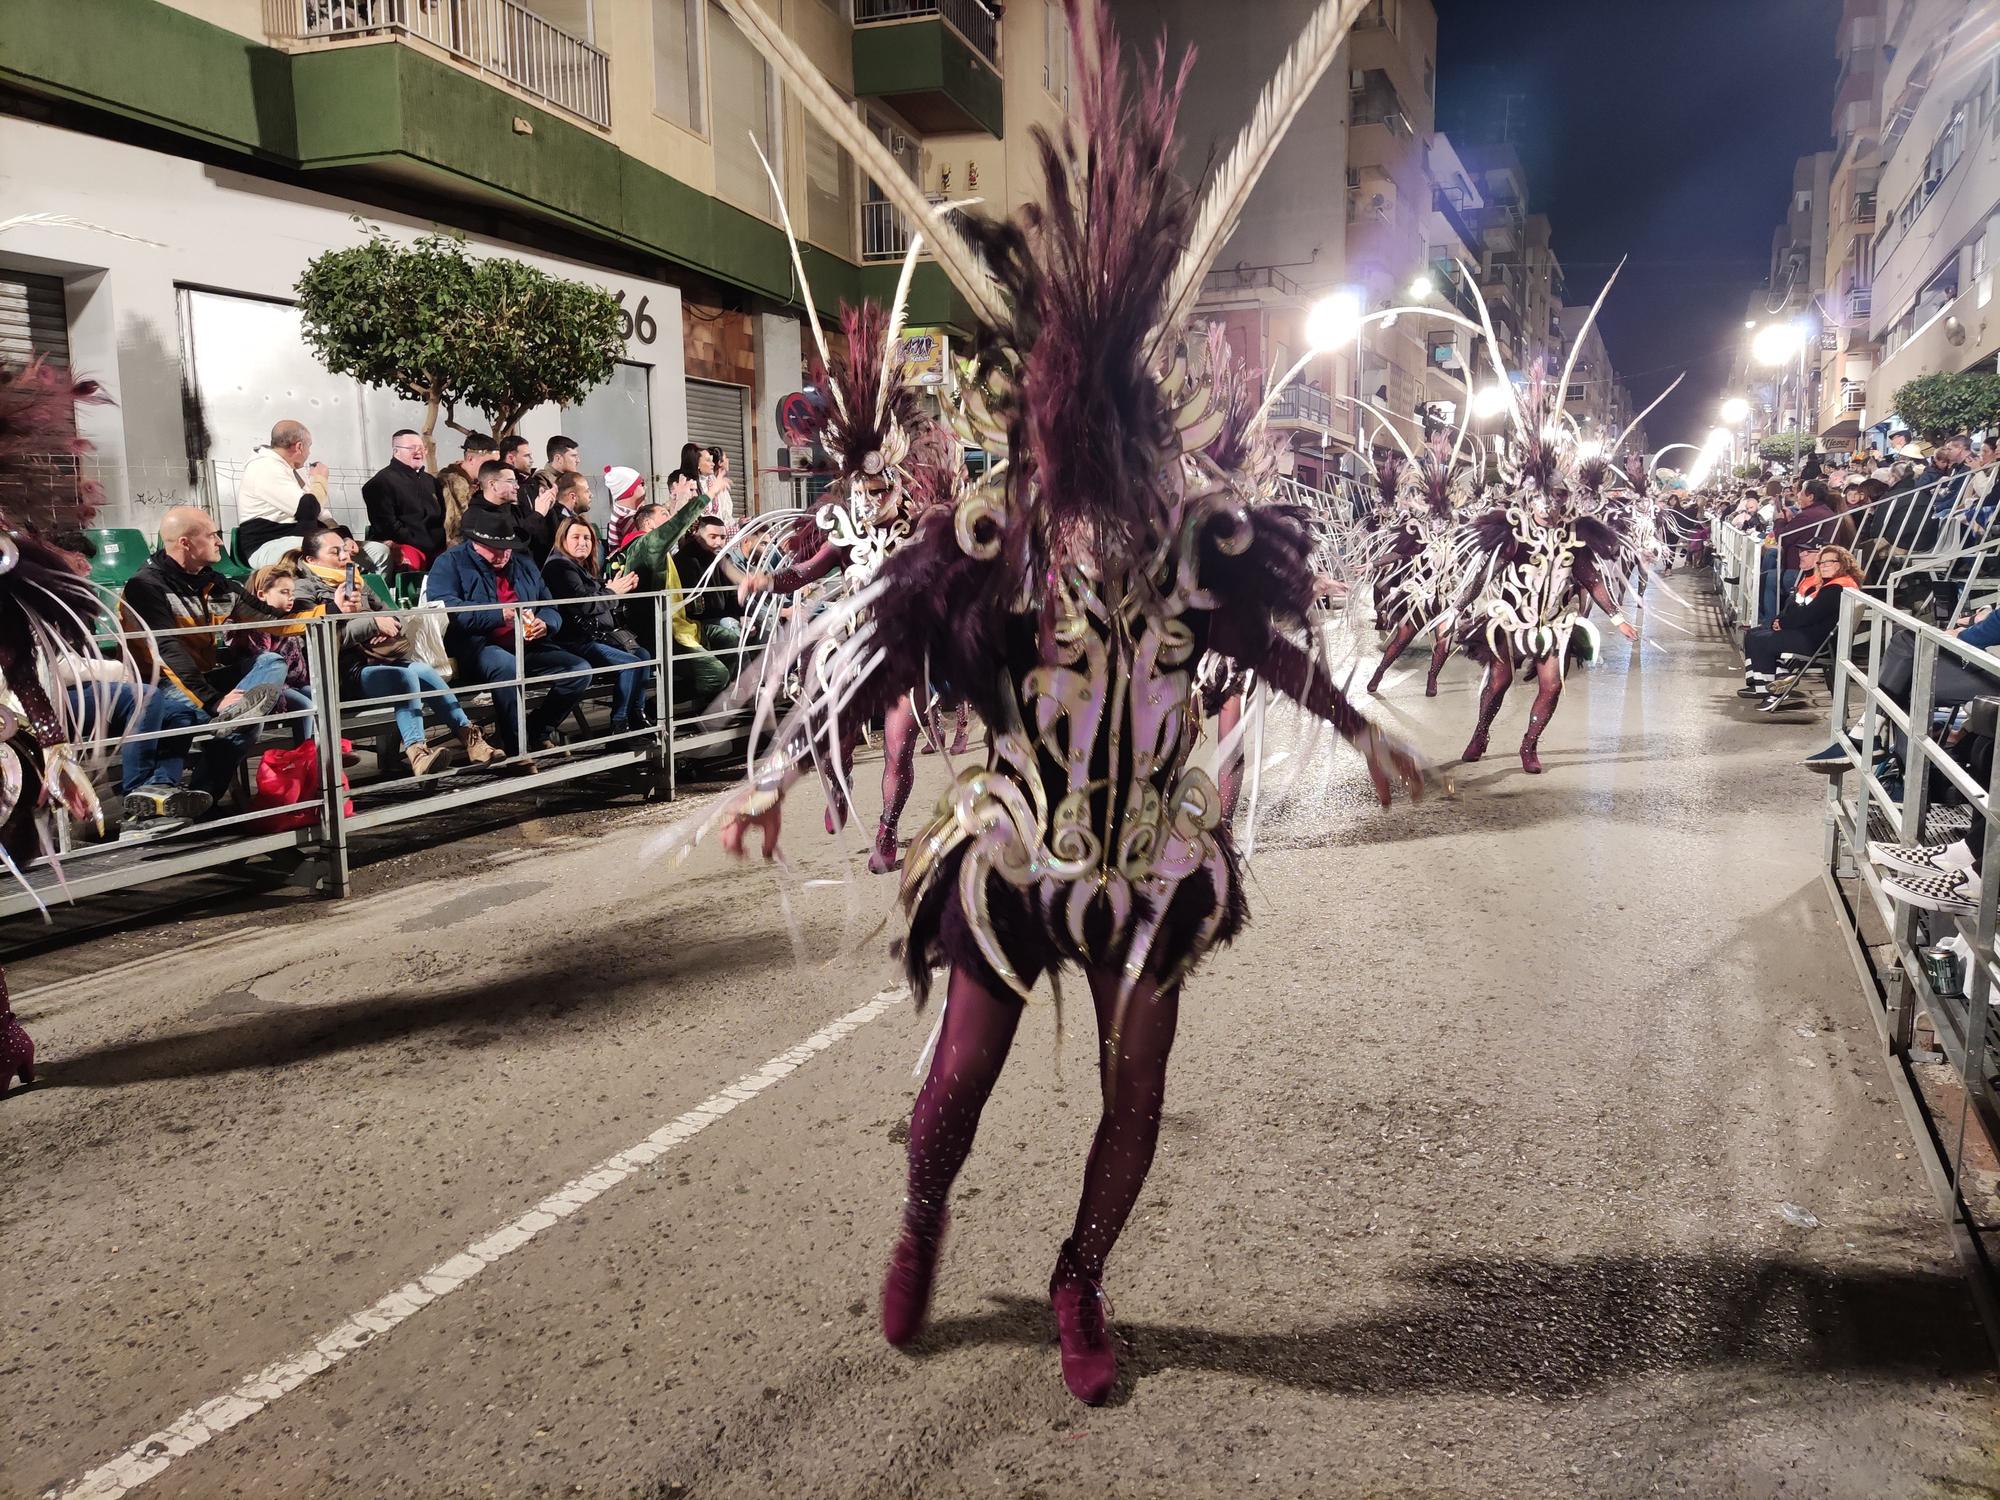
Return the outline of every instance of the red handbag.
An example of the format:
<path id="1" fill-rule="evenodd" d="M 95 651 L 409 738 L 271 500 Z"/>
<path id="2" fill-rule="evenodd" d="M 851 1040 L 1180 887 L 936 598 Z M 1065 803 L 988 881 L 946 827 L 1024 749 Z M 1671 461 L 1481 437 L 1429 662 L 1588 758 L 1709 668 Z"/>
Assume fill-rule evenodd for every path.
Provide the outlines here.
<path id="1" fill-rule="evenodd" d="M 251 801 L 252 809 L 283 809 L 257 821 L 258 830 L 268 832 L 289 831 L 310 827 L 320 819 L 319 801 L 321 786 L 317 741 L 309 740 L 297 746 L 265 751 L 259 759 Z M 343 756 L 351 751 L 351 743 L 343 739 L 339 745 Z M 344 813 L 351 816 L 354 810 L 352 799 L 344 801 Z M 350 784 L 344 770 L 341 775 L 341 789 L 348 790 Z M 307 802 L 312 805 L 295 807 L 290 804 Z"/>

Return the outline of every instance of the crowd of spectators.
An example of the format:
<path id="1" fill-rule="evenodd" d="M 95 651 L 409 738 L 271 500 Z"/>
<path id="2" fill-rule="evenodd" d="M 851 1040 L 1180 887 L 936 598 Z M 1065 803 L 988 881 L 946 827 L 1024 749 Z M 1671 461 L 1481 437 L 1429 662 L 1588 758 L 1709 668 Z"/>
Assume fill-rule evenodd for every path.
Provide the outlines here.
<path id="1" fill-rule="evenodd" d="M 603 535 L 593 522 L 594 490 L 575 439 L 557 435 L 537 454 L 525 437 L 465 433 L 459 458 L 432 474 L 424 436 L 407 428 L 392 435 L 388 462 L 360 488 L 367 522 L 360 538 L 340 522 L 329 500 L 327 465 L 312 459 L 312 435 L 302 422 L 280 421 L 238 481 L 237 560 L 251 570 L 241 581 L 220 568 L 228 539 L 206 510 L 179 506 L 162 517 L 157 550 L 122 587 L 117 610 L 145 674 L 157 667 L 156 688 L 125 681 L 92 696 L 126 740 L 121 753 L 122 830 L 135 833 L 210 815 L 269 721 L 286 724 L 296 744 L 316 736 L 306 622 L 335 617 L 341 701 L 388 709 L 409 774 L 420 778 L 444 769 L 455 747 L 472 766 L 561 754 L 561 728 L 595 681 L 609 686 L 611 735 L 654 725 L 654 604 L 630 596 L 714 579 L 718 590 L 678 600 L 669 630 L 676 699 L 703 709 L 727 688 L 739 660 L 741 609 L 733 584 L 749 592 L 767 580 L 724 556 L 729 529 L 720 514 L 730 508 L 729 464 L 722 451 L 689 444 L 663 486 L 670 505 L 649 504 L 645 476 L 615 463 L 602 470 L 609 526 Z M 389 602 L 389 581 L 421 578 L 421 597 L 445 610 L 400 614 Z M 495 712 L 490 732 L 476 724 L 459 699 L 471 691 L 489 692 Z M 425 620 L 440 638 L 430 652 L 417 639 Z M 446 725 L 447 740 L 429 738 L 429 719 Z"/>
<path id="2" fill-rule="evenodd" d="M 1775 708 L 1806 702 L 1795 673 L 1785 686 L 1781 657 L 1800 663 L 1819 657 L 1839 625 L 1843 591 L 1864 588 L 1935 623 L 1968 648 L 2000 653 L 2000 614 L 1980 596 L 2000 594 L 2000 568 L 1987 568 L 2000 503 L 2000 444 L 1954 435 L 1929 448 L 1900 431 L 1837 467 L 1813 460 L 1793 479 L 1741 485 L 1716 511 L 1714 521 L 1760 537 L 1760 619 L 1744 632 L 1745 684 L 1739 695 Z M 1927 775 L 1925 832 L 1917 844 L 1869 843 L 1868 854 L 1890 899 L 1939 913 L 1968 917 L 1977 911 L 1981 874 L 1972 811 L 1947 776 L 1910 758 L 1909 737 L 1887 714 L 1879 716 L 1878 743 L 1863 745 L 1860 724 L 1839 726 L 1836 740 L 1804 763 L 1827 775 L 1846 772 L 1860 759 L 1893 802 L 1901 802 L 1908 774 Z M 1929 733 L 1982 786 L 1990 779 L 2000 696 L 2000 665 L 1940 649 L 1931 664 Z M 1907 713 L 1912 707 L 1918 652 L 1913 631 L 1888 627 L 1874 681 L 1889 702 Z M 1864 698 L 1849 694 L 1858 721 Z"/>

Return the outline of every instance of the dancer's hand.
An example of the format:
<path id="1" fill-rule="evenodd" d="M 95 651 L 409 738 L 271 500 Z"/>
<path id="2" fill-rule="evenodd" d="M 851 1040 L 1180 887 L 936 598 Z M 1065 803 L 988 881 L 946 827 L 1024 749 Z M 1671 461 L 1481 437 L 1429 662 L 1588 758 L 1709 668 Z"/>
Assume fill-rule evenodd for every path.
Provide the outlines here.
<path id="1" fill-rule="evenodd" d="M 753 826 L 761 832 L 763 858 L 768 862 L 776 857 L 781 823 L 781 803 L 774 801 L 760 810 L 739 812 L 723 824 L 721 840 L 724 851 L 737 858 L 746 857 L 746 831 Z"/>
<path id="2" fill-rule="evenodd" d="M 1629 621 L 1620 621 L 1617 627 L 1629 642 L 1638 640 L 1640 633 L 1638 627 Z"/>
<path id="3" fill-rule="evenodd" d="M 1386 808 L 1393 802 L 1394 783 L 1399 780 L 1412 801 L 1420 801 L 1427 785 L 1427 771 L 1417 750 L 1372 723 L 1358 744 L 1366 761 L 1378 802 Z"/>

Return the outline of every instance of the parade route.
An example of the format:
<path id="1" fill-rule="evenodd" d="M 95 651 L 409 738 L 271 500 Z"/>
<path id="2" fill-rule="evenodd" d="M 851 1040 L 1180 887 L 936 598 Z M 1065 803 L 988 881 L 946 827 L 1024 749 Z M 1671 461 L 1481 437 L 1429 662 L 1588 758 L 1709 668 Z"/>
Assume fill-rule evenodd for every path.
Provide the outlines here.
<path id="1" fill-rule="evenodd" d="M 1577 674 L 1531 779 L 1510 754 L 1526 704 L 1509 704 L 1487 761 L 1456 771 L 1457 797 L 1369 811 L 1358 760 L 1338 751 L 1326 801 L 1267 807 L 1252 875 L 1253 925 L 1188 990 L 1157 1165 L 1107 1277 L 1125 1360 L 1112 1405 L 1086 1411 L 1062 1391 L 1044 1290 L 1097 1109 L 1088 1011 L 1029 1016 L 958 1191 L 932 1328 L 909 1355 L 881 1343 L 876 1293 L 896 1218 L 912 1075 L 934 1015 L 907 1004 L 882 920 L 892 889 L 821 835 L 811 798 L 790 809 L 790 936 L 769 869 L 704 850 L 678 875 L 638 855 L 685 804 L 462 845 L 461 863 L 374 866 L 351 901 L 181 922 L 175 943 L 87 985 L 53 962 L 12 967 L 17 1006 L 47 1058 L 45 1084 L 2 1105 L 5 1342 L 4 1494 L 307 1495 L 1906 1495 L 1985 1492 L 1996 1483 L 1993 1362 L 1880 1059 L 1876 1034 L 1818 883 L 1821 783 L 1792 765 L 1822 731 L 1724 710 L 1733 662 L 1698 619 L 1661 605 L 1694 630 Z M 1392 676 L 1386 705 L 1447 766 L 1470 725 L 1475 678 L 1455 663 L 1437 700 Z M 384 1323 L 291 1383 L 271 1379 L 371 1308 Z M 935 797 L 941 768 L 924 760 L 915 806 Z M 412 1284 L 430 1298 L 381 1310 Z"/>

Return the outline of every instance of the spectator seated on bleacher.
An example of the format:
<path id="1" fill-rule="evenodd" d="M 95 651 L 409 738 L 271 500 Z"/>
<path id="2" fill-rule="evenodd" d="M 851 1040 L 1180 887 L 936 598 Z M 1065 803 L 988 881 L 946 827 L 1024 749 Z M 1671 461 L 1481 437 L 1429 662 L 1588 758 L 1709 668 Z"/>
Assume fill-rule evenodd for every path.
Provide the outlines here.
<path id="1" fill-rule="evenodd" d="M 696 622 L 701 647 L 713 653 L 734 651 L 742 641 L 742 594 L 760 592 L 770 585 L 765 575 L 749 573 L 724 554 L 726 523 L 716 514 L 702 514 L 675 550 L 675 565 L 678 576 L 688 589 L 705 588 L 687 600 L 686 613 Z"/>
<path id="2" fill-rule="evenodd" d="M 486 465 L 498 460 L 498 445 L 491 436 L 476 432 L 465 435 L 462 459 L 447 467 L 439 477 L 444 506 L 444 533 L 447 546 L 456 545 L 460 539 L 460 523 L 465 511 L 479 496 L 479 477 Z"/>
<path id="3" fill-rule="evenodd" d="M 285 711 L 305 711 L 308 717 L 291 721 L 295 744 L 314 738 L 311 674 L 306 651 L 306 625 L 296 616 L 296 564 L 288 561 L 257 568 L 243 584 L 246 595 L 263 607 L 257 615 L 237 614 L 237 620 L 258 620 L 258 628 L 232 633 L 228 638 L 229 651 L 239 667 L 247 671 L 261 655 L 275 655 L 285 662 L 285 674 L 275 705 Z"/>
<path id="4" fill-rule="evenodd" d="M 1933 660 L 1932 701 L 1935 709 L 1955 709 L 1980 698 L 2000 695 L 2000 661 L 1991 672 L 1971 667 L 1956 654 L 1940 649 Z M 1883 650 L 1878 684 L 1890 701 L 1908 711 L 1915 668 L 1915 639 L 1910 633 L 1898 630 Z M 1965 644 L 1991 653 L 2000 647 L 2000 613 L 1988 605 L 1946 632 Z M 1807 767 L 1824 772 L 1845 768 L 1848 758 L 1838 742 L 1804 760 Z M 1889 731 L 1893 753 L 1899 760 L 1905 751 L 1905 736 L 1891 724 Z"/>
<path id="5" fill-rule="evenodd" d="M 444 768 L 449 753 L 446 745 L 429 745 L 424 725 L 427 706 L 453 728 L 470 764 L 486 765 L 503 757 L 471 720 L 436 669 L 413 650 L 412 635 L 354 564 L 353 541 L 336 530 L 315 532 L 301 561 L 297 588 L 300 605 L 312 612 L 341 616 L 339 661 L 344 697 L 365 699 L 396 698 L 392 706 L 403 755 L 413 774 L 420 777 Z"/>
<path id="6" fill-rule="evenodd" d="M 273 425 L 268 446 L 259 449 L 243 469 L 237 485 L 238 528 L 237 541 L 244 562 L 254 569 L 277 562 L 285 552 L 299 546 L 309 532 L 333 520 L 328 500 L 326 464 L 309 460 L 313 438 L 303 423 L 285 419 Z"/>
<path id="7" fill-rule="evenodd" d="M 468 507 L 460 523 L 462 540 L 445 551 L 433 565 L 428 578 L 428 599 L 450 606 L 476 606 L 450 614 L 445 643 L 457 664 L 459 686 L 490 683 L 497 712 L 497 740 L 508 754 L 520 754 L 516 648 L 525 677 L 588 672 L 588 662 L 554 643 L 563 615 L 545 602 L 552 597 L 541 572 L 521 549 L 511 506 L 503 510 L 475 504 Z M 568 716 L 588 687 L 587 676 L 554 680 L 539 689 L 541 698 L 525 715 L 526 750 L 553 750 L 555 728 Z"/>
<path id="8" fill-rule="evenodd" d="M 1757 699 L 1769 695 L 1780 656 L 1789 655 L 1810 657 L 1831 637 L 1838 625 L 1841 606 L 1841 590 L 1860 587 L 1859 566 L 1853 555 L 1843 548 L 1831 545 L 1806 551 L 1801 555 L 1802 569 L 1796 587 L 1771 626 L 1745 631 L 1745 683 L 1737 696 Z"/>
<path id="9" fill-rule="evenodd" d="M 698 625 L 688 611 L 689 601 L 675 563 L 675 547 L 708 501 L 697 492 L 686 498 L 679 510 L 671 513 L 663 506 L 645 506 L 635 518 L 635 534 L 613 555 L 607 569 L 613 580 L 625 571 L 638 575 L 640 592 L 670 594 L 671 680 L 676 701 L 690 703 L 703 712 L 729 687 L 732 676 L 730 665 L 702 647 Z M 648 602 L 627 611 L 627 625 L 647 645 L 650 656 L 656 623 L 652 604 Z M 674 490 L 693 489 L 678 479 L 670 488 Z"/>
<path id="10" fill-rule="evenodd" d="M 364 484 L 362 494 L 368 517 L 366 539 L 386 543 L 391 550 L 390 571 L 422 572 L 447 546 L 444 529 L 444 501 L 439 479 L 425 470 L 426 451 L 423 436 L 411 429 L 400 430 L 393 435 L 391 461 Z"/>
<path id="11" fill-rule="evenodd" d="M 646 684 L 652 669 L 640 665 L 648 656 L 637 636 L 617 622 L 617 600 L 638 588 L 639 576 L 627 570 L 608 582 L 602 581 L 597 537 L 587 522 L 573 518 L 557 522 L 543 576 L 553 598 L 561 600 L 562 621 L 556 643 L 597 667 L 625 667 L 610 678 L 613 688 L 610 729 L 615 735 L 646 724 Z"/>
<path id="12" fill-rule="evenodd" d="M 143 668 L 156 652 L 159 678 L 131 716 L 122 756 L 123 830 L 141 832 L 204 815 L 226 788 L 257 737 L 255 728 L 215 732 L 203 742 L 194 769 L 183 784 L 188 741 L 200 728 L 264 715 L 278 696 L 287 672 L 283 657 L 264 652 L 245 665 L 231 662 L 214 627 L 236 618 L 268 616 L 269 612 L 213 566 L 222 556 L 223 535 L 206 512 L 194 507 L 174 507 L 161 519 L 161 549 L 126 583 L 119 600 L 121 626 L 128 631 L 212 627 L 197 633 L 137 638 L 130 643 Z"/>

